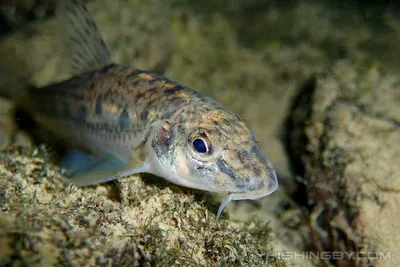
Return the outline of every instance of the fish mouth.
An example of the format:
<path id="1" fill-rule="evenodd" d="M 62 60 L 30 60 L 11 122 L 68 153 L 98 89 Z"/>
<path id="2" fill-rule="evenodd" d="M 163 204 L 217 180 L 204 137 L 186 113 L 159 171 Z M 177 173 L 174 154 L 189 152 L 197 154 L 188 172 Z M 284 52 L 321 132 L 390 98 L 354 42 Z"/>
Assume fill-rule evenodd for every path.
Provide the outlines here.
<path id="1" fill-rule="evenodd" d="M 218 210 L 216 219 L 218 219 L 221 215 L 224 209 L 231 201 L 236 200 L 254 200 L 262 198 L 267 196 L 271 194 L 277 190 L 278 186 L 278 181 L 276 171 L 272 170 L 266 184 L 262 183 L 262 185 L 247 184 L 242 187 L 238 186 L 243 190 L 236 192 L 229 192 L 228 195 L 221 204 Z"/>
<path id="2" fill-rule="evenodd" d="M 268 178 L 265 182 L 256 184 L 254 183 L 249 183 L 241 185 L 236 186 L 241 189 L 240 191 L 236 192 L 229 192 L 228 195 L 232 197 L 230 198 L 233 200 L 254 200 L 266 197 L 276 191 L 279 185 L 277 176 L 275 170 L 272 170 Z"/>

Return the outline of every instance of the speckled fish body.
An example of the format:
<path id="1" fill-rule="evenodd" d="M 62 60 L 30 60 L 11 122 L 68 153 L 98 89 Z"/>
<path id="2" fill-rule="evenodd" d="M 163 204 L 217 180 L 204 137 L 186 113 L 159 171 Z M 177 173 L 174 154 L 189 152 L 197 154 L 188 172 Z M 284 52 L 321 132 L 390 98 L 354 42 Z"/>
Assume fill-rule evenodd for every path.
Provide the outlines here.
<path id="1" fill-rule="evenodd" d="M 69 39 L 74 50 L 75 76 L 67 81 L 28 91 L 19 100 L 23 108 L 32 114 L 36 120 L 69 142 L 74 147 L 94 155 L 93 161 L 73 171 L 70 179 L 78 186 L 100 183 L 131 174 L 145 172 L 157 175 L 177 184 L 187 187 L 228 194 L 218 212 L 218 218 L 223 209 L 231 200 L 248 199 L 257 199 L 267 196 L 277 189 L 278 183 L 273 165 L 263 153 L 254 135 L 244 120 L 212 99 L 194 90 L 171 81 L 163 76 L 113 63 L 106 47 L 84 4 L 79 1 L 72 0 L 63 2 L 62 10 L 69 22 Z"/>

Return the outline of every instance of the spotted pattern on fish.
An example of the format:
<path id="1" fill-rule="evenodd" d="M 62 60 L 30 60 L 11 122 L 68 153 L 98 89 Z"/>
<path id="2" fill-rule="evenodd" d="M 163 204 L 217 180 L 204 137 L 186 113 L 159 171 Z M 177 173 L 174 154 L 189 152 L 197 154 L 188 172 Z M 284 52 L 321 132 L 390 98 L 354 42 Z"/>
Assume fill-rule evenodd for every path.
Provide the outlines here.
<path id="1" fill-rule="evenodd" d="M 85 185 L 112 180 L 117 172 L 122 172 L 123 176 L 143 172 L 147 172 L 157 175 L 177 184 L 198 189 L 229 194 L 221 205 L 217 217 L 231 200 L 262 198 L 276 190 L 278 184 L 274 167 L 261 150 L 258 142 L 244 119 L 229 110 L 214 100 L 201 93 L 158 74 L 114 63 L 96 26 L 83 2 L 76 0 L 64 0 L 60 2 L 64 21 L 68 28 L 66 33 L 73 56 L 72 65 L 74 76 L 68 80 L 27 91 L 18 101 L 22 108 L 33 114 L 37 121 L 63 138 L 76 148 L 88 152 L 101 159 L 91 164 L 87 171 L 71 178 L 79 185 Z M 195 144 L 202 143 L 202 151 L 196 148 Z"/>

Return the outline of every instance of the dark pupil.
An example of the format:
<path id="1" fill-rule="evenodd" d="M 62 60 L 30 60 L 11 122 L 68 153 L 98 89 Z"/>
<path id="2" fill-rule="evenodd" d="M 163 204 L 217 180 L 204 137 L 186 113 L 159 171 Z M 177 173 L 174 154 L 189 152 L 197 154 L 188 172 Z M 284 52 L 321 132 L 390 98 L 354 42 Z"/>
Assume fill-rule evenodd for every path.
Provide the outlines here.
<path id="1" fill-rule="evenodd" d="M 200 153 L 206 153 L 207 151 L 207 146 L 204 140 L 200 139 L 196 139 L 193 141 L 193 145 L 196 151 Z"/>

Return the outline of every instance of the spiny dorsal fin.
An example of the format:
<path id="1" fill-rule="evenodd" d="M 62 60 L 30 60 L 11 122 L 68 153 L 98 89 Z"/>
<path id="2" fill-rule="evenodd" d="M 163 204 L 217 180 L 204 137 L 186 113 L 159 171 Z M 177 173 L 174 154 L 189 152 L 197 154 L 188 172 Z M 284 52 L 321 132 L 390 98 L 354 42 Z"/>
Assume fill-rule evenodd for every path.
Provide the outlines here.
<path id="1" fill-rule="evenodd" d="M 80 0 L 60 0 L 57 9 L 57 15 L 61 24 L 60 29 L 65 28 L 66 32 L 61 32 L 58 34 L 65 34 L 67 42 L 69 56 L 72 60 L 72 74 L 77 75 L 86 72 L 92 71 L 113 63 L 110 53 L 100 33 L 85 4 Z"/>

